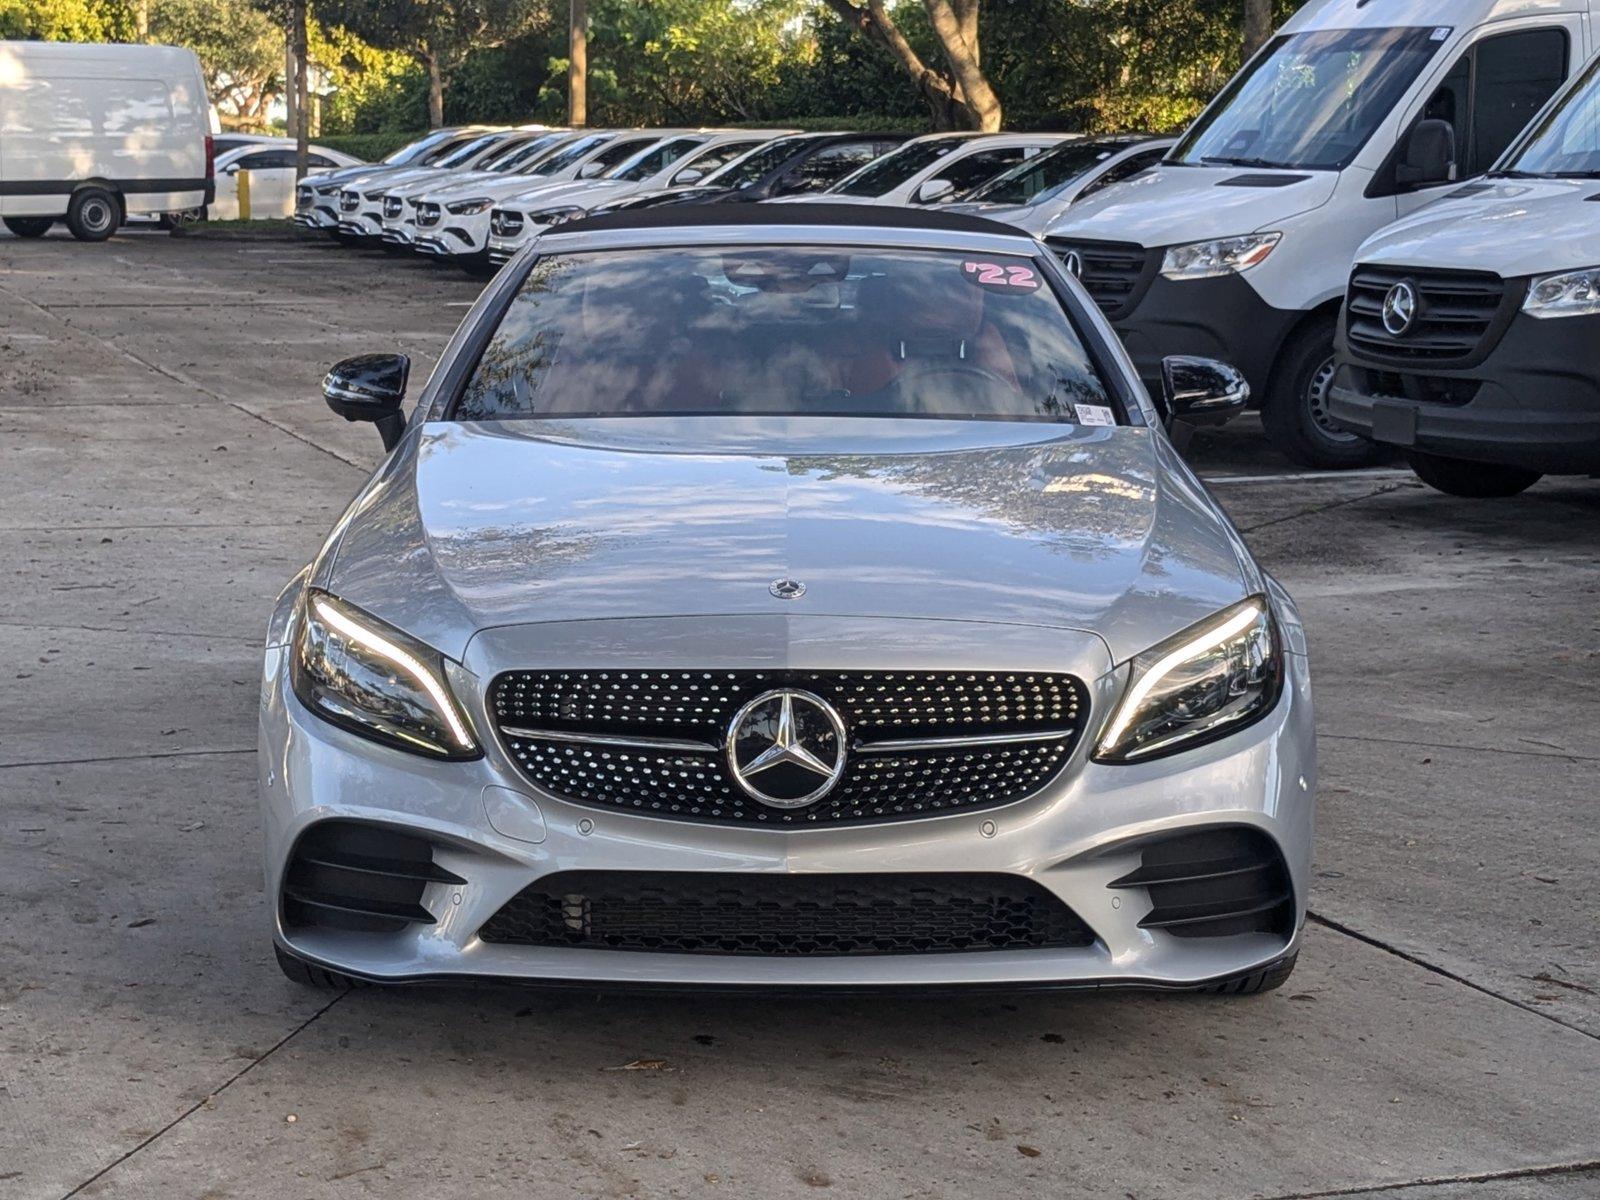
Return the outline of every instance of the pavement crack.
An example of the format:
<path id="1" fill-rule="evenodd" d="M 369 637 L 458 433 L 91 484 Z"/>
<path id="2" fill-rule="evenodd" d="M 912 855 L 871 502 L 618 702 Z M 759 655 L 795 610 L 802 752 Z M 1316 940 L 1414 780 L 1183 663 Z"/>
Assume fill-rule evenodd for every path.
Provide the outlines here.
<path id="1" fill-rule="evenodd" d="M 1323 927 L 1361 942 L 1444 978 L 1569 1030 L 1593 1041 L 1600 1042 L 1600 1035 L 1516 998 L 1476 982 L 1371 935 L 1363 933 L 1343 923 L 1315 912 L 1307 912 L 1308 919 Z M 1332 1196 L 1343 1193 L 1325 1193 Z"/>
<path id="2" fill-rule="evenodd" d="M 1433 1177 L 1386 1184 L 1365 1185 L 1349 1188 L 1288 1193 L 1268 1197 L 1263 1200 L 1335 1200 L 1342 1197 L 1381 1195 L 1416 1189 L 1456 1185 L 1489 1184 L 1519 1180 L 1581 1175 L 1600 1170 L 1600 1159 L 1579 1162 L 1481 1173 Z"/>
<path id="3" fill-rule="evenodd" d="M 1240 527 L 1241 533 L 1249 533 L 1303 518 L 1320 514 L 1410 487 L 1410 481 L 1403 481 L 1375 489 L 1357 496 L 1344 498 L 1320 505 L 1315 505 L 1300 511 L 1250 525 Z"/>
<path id="4" fill-rule="evenodd" d="M 65 759 L 20 761 L 0 763 L 0 770 L 45 767 L 88 765 L 103 763 L 168 759 L 172 758 L 256 754 L 257 748 L 252 746 L 245 748 L 184 749 L 133 754 L 99 756 Z"/>
<path id="5" fill-rule="evenodd" d="M 70 1200 L 177 1127 L 270 1057 L 321 1017 L 349 993 L 339 992 L 287 1033 L 280 1040 L 163 1126 L 63 1195 L 62 1200 Z"/>

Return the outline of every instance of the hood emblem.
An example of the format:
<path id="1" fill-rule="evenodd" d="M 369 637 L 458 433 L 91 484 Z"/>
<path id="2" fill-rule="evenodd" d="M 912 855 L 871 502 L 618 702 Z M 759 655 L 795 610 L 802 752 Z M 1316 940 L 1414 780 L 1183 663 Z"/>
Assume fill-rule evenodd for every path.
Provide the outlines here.
<path id="1" fill-rule="evenodd" d="M 771 595 L 781 600 L 793 600 L 798 599 L 806 593 L 806 585 L 802 581 L 791 579 L 778 579 L 770 583 L 768 589 Z"/>
<path id="2" fill-rule="evenodd" d="M 1415 320 L 1418 308 L 1418 296 L 1414 285 L 1408 281 L 1400 281 L 1390 288 L 1383 301 L 1382 320 L 1385 330 L 1394 337 L 1401 337 L 1409 331 Z"/>
<path id="3" fill-rule="evenodd" d="M 1074 277 L 1081 279 L 1084 266 L 1083 258 L 1080 252 L 1071 249 L 1063 255 L 1062 262 L 1066 271 Z"/>
<path id="4" fill-rule="evenodd" d="M 846 733 L 841 716 L 827 701 L 811 693 L 795 689 L 778 689 L 761 694 L 741 707 L 730 724 L 726 740 L 726 754 L 731 774 L 740 787 L 761 804 L 778 809 L 802 808 L 826 796 L 843 777 L 846 763 Z"/>

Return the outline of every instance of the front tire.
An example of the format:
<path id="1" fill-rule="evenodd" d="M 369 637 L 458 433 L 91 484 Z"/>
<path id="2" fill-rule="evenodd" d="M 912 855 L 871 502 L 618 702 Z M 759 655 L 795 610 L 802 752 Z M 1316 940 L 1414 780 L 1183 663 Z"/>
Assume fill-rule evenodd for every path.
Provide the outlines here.
<path id="1" fill-rule="evenodd" d="M 7 217 L 2 219 L 4 225 L 11 233 L 20 238 L 32 239 L 44 236 L 54 224 L 54 218 L 46 217 Z"/>
<path id="2" fill-rule="evenodd" d="M 104 188 L 90 186 L 80 189 L 74 193 L 70 202 L 66 220 L 70 232 L 77 240 L 88 242 L 103 242 L 112 236 L 121 223 L 122 213 L 120 201 L 115 194 Z"/>
<path id="3" fill-rule="evenodd" d="M 1299 464 L 1315 468 L 1348 469 L 1368 466 L 1381 460 L 1385 452 L 1376 443 L 1333 427 L 1327 413 L 1327 400 L 1334 373 L 1334 321 L 1325 317 L 1304 327 L 1291 336 L 1279 356 L 1262 409 L 1262 420 L 1269 441 Z"/>
<path id="4" fill-rule="evenodd" d="M 1478 499 L 1505 498 L 1520 494 L 1542 478 L 1542 474 L 1528 469 L 1504 465 L 1480 463 L 1416 451 L 1411 454 L 1411 466 L 1420 479 L 1437 490 L 1453 496 Z"/>

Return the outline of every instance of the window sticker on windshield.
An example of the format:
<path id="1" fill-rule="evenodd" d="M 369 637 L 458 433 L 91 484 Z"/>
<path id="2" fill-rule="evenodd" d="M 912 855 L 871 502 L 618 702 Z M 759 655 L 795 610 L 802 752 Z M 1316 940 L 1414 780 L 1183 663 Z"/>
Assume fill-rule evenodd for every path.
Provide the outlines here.
<path id="1" fill-rule="evenodd" d="M 1074 405 L 1078 423 L 1085 426 L 1114 426 L 1116 422 L 1113 411 L 1110 407 L 1085 404 Z"/>
<path id="2" fill-rule="evenodd" d="M 962 264 L 963 277 L 978 286 L 998 290 L 1018 290 L 1031 292 L 1040 288 L 1040 282 L 1036 273 L 1032 268 L 1020 265 L 1005 265 L 974 261 L 967 261 Z"/>
<path id="3" fill-rule="evenodd" d="M 1432 32 L 1430 36 L 1430 40 L 1436 42 L 1441 42 L 1447 39 L 1452 31 L 1452 27 L 1436 27 Z"/>

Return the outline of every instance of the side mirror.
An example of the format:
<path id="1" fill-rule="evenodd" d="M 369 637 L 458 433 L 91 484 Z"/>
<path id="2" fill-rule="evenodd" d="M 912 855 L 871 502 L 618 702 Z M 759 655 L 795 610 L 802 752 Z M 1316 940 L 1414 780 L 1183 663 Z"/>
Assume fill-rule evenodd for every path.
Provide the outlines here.
<path id="1" fill-rule="evenodd" d="M 228 176 L 236 176 L 239 172 L 240 168 L 236 165 L 230 165 L 224 168 L 224 174 Z"/>
<path id="2" fill-rule="evenodd" d="M 404 432 L 405 420 L 401 412 L 409 373 L 410 359 L 404 354 L 369 354 L 346 359 L 335 365 L 324 378 L 322 388 L 324 399 L 331 410 L 348 421 L 369 421 L 376 425 L 386 450 L 391 450 Z"/>
<path id="3" fill-rule="evenodd" d="M 1418 123 L 1407 140 L 1401 160 L 1395 168 L 1397 184 L 1407 187 L 1420 187 L 1451 182 L 1455 175 L 1455 132 L 1451 122 L 1439 119 L 1427 119 Z"/>
<path id="4" fill-rule="evenodd" d="M 673 185 L 678 186 L 687 185 L 699 182 L 705 176 L 705 172 L 695 167 L 687 167 L 676 175 L 673 179 Z"/>
<path id="5" fill-rule="evenodd" d="M 917 202 L 923 204 L 930 204 L 954 194 L 954 185 L 948 180 L 940 178 L 925 180 L 917 189 L 915 196 Z"/>
<path id="6" fill-rule="evenodd" d="M 1195 428 L 1222 425 L 1248 408 L 1251 393 L 1249 385 L 1242 373 L 1230 365 L 1209 359 L 1189 356 L 1169 356 L 1162 361 L 1162 389 L 1161 406 L 1169 427 L 1175 431 L 1180 450 Z"/>
<path id="7" fill-rule="evenodd" d="M 582 165 L 577 174 L 577 178 L 586 180 L 596 178 L 602 174 L 607 168 L 606 164 L 598 161 L 592 161 Z"/>

